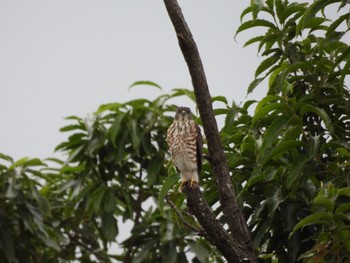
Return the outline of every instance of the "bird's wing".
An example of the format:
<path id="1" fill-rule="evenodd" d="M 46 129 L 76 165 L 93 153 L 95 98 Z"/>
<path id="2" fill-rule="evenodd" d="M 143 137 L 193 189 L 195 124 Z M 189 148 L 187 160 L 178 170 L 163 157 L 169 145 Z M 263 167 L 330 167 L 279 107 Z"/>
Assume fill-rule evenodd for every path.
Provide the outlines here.
<path id="1" fill-rule="evenodd" d="M 203 140 L 200 127 L 199 128 L 198 124 L 194 124 L 196 125 L 196 130 L 197 134 L 196 139 L 196 154 L 198 174 L 199 172 L 200 174 L 202 165 L 203 145 Z"/>

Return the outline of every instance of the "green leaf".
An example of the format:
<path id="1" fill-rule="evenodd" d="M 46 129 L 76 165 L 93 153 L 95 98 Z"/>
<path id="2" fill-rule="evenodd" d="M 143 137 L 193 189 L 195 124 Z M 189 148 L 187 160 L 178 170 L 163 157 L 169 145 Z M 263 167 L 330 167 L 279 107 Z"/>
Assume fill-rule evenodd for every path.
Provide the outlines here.
<path id="1" fill-rule="evenodd" d="M 128 135 L 128 129 L 122 129 L 121 134 L 117 141 L 115 142 L 116 144 L 116 161 L 119 163 L 123 160 L 126 153 L 125 152 L 125 144 L 127 143 Z"/>
<path id="2" fill-rule="evenodd" d="M 123 104 L 119 103 L 109 103 L 107 104 L 102 104 L 95 113 L 97 115 L 102 113 L 106 111 L 111 111 L 115 112 L 119 110 L 119 109 L 123 107 Z"/>
<path id="3" fill-rule="evenodd" d="M 16 259 L 15 255 L 15 251 L 13 241 L 12 236 L 10 232 L 8 227 L 4 226 L 1 227 L 0 236 L 0 246 L 2 251 L 4 252 L 5 256 L 4 262 L 18 262 Z"/>
<path id="4" fill-rule="evenodd" d="M 192 100 L 194 102 L 196 101 L 195 98 L 194 92 L 191 90 L 192 91 L 185 89 L 175 89 L 171 90 L 173 91 L 171 95 L 169 96 L 172 98 L 178 97 L 181 96 L 185 96 Z"/>
<path id="5" fill-rule="evenodd" d="M 27 157 L 23 157 L 25 158 L 22 158 L 13 163 L 9 168 L 9 171 L 13 171 L 14 169 L 14 168 L 22 166 L 24 166 L 24 164 L 30 159 Z"/>
<path id="6" fill-rule="evenodd" d="M 119 113 L 115 118 L 112 125 L 111 126 L 108 131 L 109 137 L 113 145 L 113 146 L 117 148 L 117 144 L 116 141 L 120 131 L 122 128 L 122 122 L 125 116 L 125 114 Z"/>
<path id="7" fill-rule="evenodd" d="M 139 86 L 148 86 L 155 87 L 160 90 L 162 90 L 161 86 L 160 86 L 154 82 L 150 81 L 146 81 L 147 80 L 143 81 L 137 81 L 130 85 L 128 89 L 129 90 L 134 87 Z"/>
<path id="8" fill-rule="evenodd" d="M 275 8 L 278 19 L 281 21 L 281 17 L 283 12 L 286 8 L 286 4 L 284 2 L 283 4 L 281 0 L 275 0 Z"/>
<path id="9" fill-rule="evenodd" d="M 303 146 L 304 146 L 304 143 L 299 141 L 283 141 L 279 144 L 265 155 L 261 161 L 262 165 L 264 165 L 270 160 L 280 154 L 288 151 L 288 150 Z"/>
<path id="10" fill-rule="evenodd" d="M 333 212 L 334 208 L 334 202 L 328 198 L 327 197 L 318 195 L 313 201 L 314 205 L 319 206 L 326 208 L 328 212 Z"/>
<path id="11" fill-rule="evenodd" d="M 218 101 L 224 103 L 225 105 L 229 105 L 228 104 L 226 97 L 222 96 L 216 96 L 212 97 L 212 102 Z"/>
<path id="12" fill-rule="evenodd" d="M 177 263 L 177 252 L 176 245 L 177 245 L 173 240 L 169 241 L 163 246 L 162 257 L 163 262 L 176 263 Z"/>
<path id="13" fill-rule="evenodd" d="M 256 79 L 252 81 L 249 85 L 247 90 L 247 94 L 249 94 L 262 82 L 264 78 L 256 78 Z"/>
<path id="14" fill-rule="evenodd" d="M 259 75 L 272 66 L 281 58 L 278 56 L 273 55 L 273 56 L 270 57 L 266 59 L 262 62 L 260 64 L 256 70 L 255 73 L 255 77 L 259 76 Z"/>
<path id="15" fill-rule="evenodd" d="M 226 115 L 228 111 L 227 109 L 216 109 L 212 110 L 214 111 L 214 113 L 215 116 L 222 115 Z"/>
<path id="16" fill-rule="evenodd" d="M 263 155 L 265 154 L 267 149 L 269 149 L 274 142 L 274 139 L 278 137 L 279 136 L 281 132 L 289 122 L 292 118 L 288 115 L 282 115 L 273 121 L 269 127 L 267 127 L 265 134 L 264 132 L 263 141 L 259 151 L 260 154 Z"/>
<path id="17" fill-rule="evenodd" d="M 268 115 L 268 113 L 275 111 L 283 112 L 284 114 L 289 111 L 288 105 L 279 103 L 271 103 L 259 109 L 254 115 L 252 122 L 253 125 L 257 123 L 259 120 Z"/>
<path id="18" fill-rule="evenodd" d="M 98 188 L 92 193 L 91 200 L 93 206 L 93 210 L 95 213 L 99 213 L 101 210 L 101 203 L 105 194 L 106 190 L 106 188 L 105 186 L 101 186 Z"/>
<path id="19" fill-rule="evenodd" d="M 303 219 L 296 225 L 291 233 L 290 232 L 289 238 L 299 229 L 309 225 L 318 224 L 324 224 L 330 221 L 332 218 L 331 214 L 327 212 L 317 212 Z"/>
<path id="20" fill-rule="evenodd" d="M 81 130 L 85 131 L 85 128 L 81 125 L 74 124 L 72 125 L 68 125 L 63 127 L 59 129 L 60 132 L 64 132 L 76 130 Z"/>
<path id="21" fill-rule="evenodd" d="M 116 207 L 116 200 L 115 191 L 112 187 L 108 188 L 104 196 L 104 198 L 103 207 L 105 212 L 110 213 L 114 212 Z"/>
<path id="22" fill-rule="evenodd" d="M 345 77 L 350 74 L 350 61 L 349 59 L 345 65 L 344 65 L 341 75 L 340 83 L 342 83 L 343 84 L 345 80 Z"/>
<path id="23" fill-rule="evenodd" d="M 285 80 L 291 73 L 296 73 L 300 71 L 305 72 L 309 71 L 312 66 L 312 63 L 308 61 L 304 61 L 300 62 L 297 62 L 289 66 L 284 69 L 282 74 L 281 76 L 281 80 Z"/>
<path id="24" fill-rule="evenodd" d="M 141 137 L 140 132 L 139 130 L 137 121 L 134 119 L 130 119 L 129 122 L 129 131 L 131 135 L 131 140 L 133 148 L 136 152 L 138 156 L 140 151 Z"/>
<path id="25" fill-rule="evenodd" d="M 255 27 L 266 27 L 277 30 L 276 26 L 272 23 L 269 21 L 261 19 L 254 19 L 256 20 L 252 20 L 245 22 L 239 26 L 235 34 L 235 38 L 236 37 L 238 33 L 247 29 Z"/>
<path id="26" fill-rule="evenodd" d="M 255 113 L 257 113 L 261 108 L 267 104 L 270 104 L 271 102 L 280 101 L 282 100 L 282 97 L 273 95 L 268 95 L 266 96 L 262 99 L 261 99 L 256 108 Z"/>
<path id="27" fill-rule="evenodd" d="M 7 161 L 13 163 L 13 158 L 5 154 L 1 153 L 0 154 L 0 159 L 6 160 Z"/>
<path id="28" fill-rule="evenodd" d="M 261 9 L 262 11 L 263 5 L 264 7 L 264 2 L 261 0 L 253 0 L 251 1 L 251 5 L 253 16 L 253 18 L 256 19 L 258 14 Z"/>
<path id="29" fill-rule="evenodd" d="M 38 203 L 40 210 L 41 211 L 43 215 L 49 215 L 51 211 L 51 208 L 49 202 L 46 198 L 41 195 L 40 194 L 35 186 L 33 186 L 31 187 L 32 193 L 35 199 Z"/>
<path id="30" fill-rule="evenodd" d="M 245 16 L 246 15 L 252 12 L 252 9 L 250 5 L 248 8 L 247 6 L 246 10 L 245 8 L 241 14 L 240 18 L 241 24 L 243 20 L 243 19 Z"/>
<path id="31" fill-rule="evenodd" d="M 301 107 L 300 112 L 300 113 L 302 116 L 306 113 L 311 112 L 318 115 L 322 120 L 329 131 L 330 133 L 334 134 L 334 130 L 331 119 L 330 118 L 326 112 L 322 109 L 312 105 L 309 104 L 305 104 Z"/>
<path id="32" fill-rule="evenodd" d="M 102 230 L 108 242 L 109 241 L 115 241 L 115 239 L 118 233 L 118 227 L 117 222 L 113 215 L 113 213 L 103 213 L 101 217 L 101 220 Z"/>
<path id="33" fill-rule="evenodd" d="M 61 249 L 59 245 L 56 241 L 52 239 L 48 236 L 46 235 L 48 234 L 38 233 L 38 237 L 43 241 L 46 246 L 54 249 L 57 251 L 60 251 Z"/>
<path id="34" fill-rule="evenodd" d="M 309 160 L 309 158 L 303 154 L 299 154 L 295 159 L 292 164 L 286 180 L 286 187 L 289 189 L 291 189 L 294 183 L 299 181 L 298 180 L 303 176 L 303 170 L 305 165 Z"/>
<path id="35" fill-rule="evenodd" d="M 280 22 L 283 23 L 285 22 L 287 18 L 291 16 L 292 14 L 299 13 L 303 14 L 304 13 L 306 9 L 307 3 L 291 3 L 287 5 L 286 5 L 280 17 Z"/>
<path id="36" fill-rule="evenodd" d="M 282 35 L 281 32 L 274 33 L 270 32 L 272 30 L 269 30 L 261 41 L 258 47 L 258 52 L 260 52 L 265 44 L 265 52 L 261 55 L 266 55 L 273 52 L 280 51 L 280 49 L 276 48 L 271 48 L 283 37 L 283 33 Z M 282 53 L 283 52 L 278 52 L 278 57 L 281 57 Z"/>
<path id="37" fill-rule="evenodd" d="M 327 36 L 333 33 L 338 27 L 341 23 L 348 19 L 349 19 L 350 15 L 350 13 L 346 13 L 348 14 L 345 14 L 341 16 L 337 19 L 331 24 L 329 25 L 326 35 Z"/>
<path id="38" fill-rule="evenodd" d="M 82 164 L 78 166 L 70 166 L 66 165 L 62 166 L 61 170 L 60 168 L 60 173 L 78 173 L 84 170 L 86 165 Z"/>
<path id="39" fill-rule="evenodd" d="M 246 47 L 254 43 L 259 42 L 266 36 L 264 35 L 260 36 L 259 36 L 251 38 L 250 40 L 246 41 L 243 47 Z"/>
<path id="40" fill-rule="evenodd" d="M 179 175 L 176 173 L 172 173 L 174 174 L 170 174 L 166 179 L 160 191 L 158 199 L 158 206 L 161 212 L 163 209 L 164 201 L 165 197 L 168 192 L 179 180 Z"/>
<path id="41" fill-rule="evenodd" d="M 195 241 L 190 239 L 186 239 L 187 242 L 192 251 L 196 256 L 201 263 L 205 263 L 209 262 L 208 259 L 210 255 L 210 251 L 207 251 L 209 250 L 198 241 L 200 240 Z"/>
<path id="42" fill-rule="evenodd" d="M 122 196 L 123 194 L 126 209 L 125 212 L 124 218 L 133 218 L 133 206 L 132 197 L 130 193 L 130 191 L 126 191 L 124 188 L 122 191 Z"/>
<path id="43" fill-rule="evenodd" d="M 154 249 L 154 245 L 156 242 L 156 240 L 152 239 L 145 244 L 141 246 L 141 248 L 136 254 L 134 258 L 132 263 L 139 263 L 146 262 L 145 259 L 149 256 L 151 249 Z"/>
<path id="44" fill-rule="evenodd" d="M 344 187 L 346 188 L 342 188 L 338 190 L 338 195 L 341 196 L 345 196 L 350 197 L 350 187 Z"/>
<path id="45" fill-rule="evenodd" d="M 350 203 L 344 203 L 340 205 L 336 208 L 335 213 L 336 214 L 344 214 L 342 213 L 350 211 Z"/>
<path id="46" fill-rule="evenodd" d="M 156 181 L 158 176 L 160 176 L 160 174 L 159 173 L 163 165 L 163 160 L 162 160 L 158 158 L 154 158 L 150 160 L 147 167 L 147 184 L 148 186 L 152 186 Z"/>

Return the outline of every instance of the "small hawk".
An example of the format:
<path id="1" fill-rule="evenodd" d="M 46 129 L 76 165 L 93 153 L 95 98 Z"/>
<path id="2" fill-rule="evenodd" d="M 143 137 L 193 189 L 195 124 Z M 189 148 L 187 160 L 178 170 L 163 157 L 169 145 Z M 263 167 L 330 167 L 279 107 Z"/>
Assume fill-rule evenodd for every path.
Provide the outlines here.
<path id="1" fill-rule="evenodd" d="M 180 173 L 181 174 L 182 182 L 179 189 L 182 190 L 182 185 L 189 181 L 190 181 L 190 187 L 197 187 L 199 180 L 199 174 L 201 170 L 202 160 L 202 151 L 203 145 L 201 132 L 199 126 L 192 118 L 191 110 L 186 107 L 179 107 L 176 112 L 175 117 L 173 122 L 167 131 L 167 138 L 166 138 L 174 164 Z"/>

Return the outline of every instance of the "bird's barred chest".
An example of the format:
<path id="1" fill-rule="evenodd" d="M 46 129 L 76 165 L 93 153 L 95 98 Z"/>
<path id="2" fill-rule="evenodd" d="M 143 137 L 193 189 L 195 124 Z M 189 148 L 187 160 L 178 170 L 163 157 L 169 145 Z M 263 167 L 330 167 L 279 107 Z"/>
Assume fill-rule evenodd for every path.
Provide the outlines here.
<path id="1" fill-rule="evenodd" d="M 174 122 L 170 128 L 167 138 L 170 148 L 170 152 L 174 161 L 175 165 L 181 170 L 180 166 L 185 169 L 194 169 L 196 166 L 196 142 L 197 132 L 195 124 L 193 121 L 188 121 L 186 122 Z"/>

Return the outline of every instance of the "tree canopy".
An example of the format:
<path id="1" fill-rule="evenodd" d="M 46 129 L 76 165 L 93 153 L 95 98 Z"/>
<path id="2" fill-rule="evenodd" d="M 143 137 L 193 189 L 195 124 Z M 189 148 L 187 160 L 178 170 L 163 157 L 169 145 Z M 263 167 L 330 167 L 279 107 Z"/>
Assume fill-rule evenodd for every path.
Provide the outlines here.
<path id="1" fill-rule="evenodd" d="M 254 79 L 247 89 L 248 94 L 266 84 L 269 92 L 259 101 L 249 100 L 240 105 L 223 96 L 212 97 L 210 102 L 215 102 L 214 115 L 223 117 L 224 121 L 219 133 L 228 167 L 228 176 L 239 210 L 225 207 L 224 199 L 219 189 L 221 181 L 216 175 L 218 161 L 209 147 L 204 149 L 207 160 L 203 165 L 200 181 L 200 189 L 179 191 L 180 177 L 170 161 L 165 136 L 177 107 L 171 100 L 176 97 L 186 96 L 195 104 L 206 96 L 196 90 L 175 89 L 152 100 L 138 99 L 101 105 L 95 112 L 85 118 L 74 116 L 67 117 L 67 125 L 59 130 L 67 134 L 67 139 L 55 148 L 67 156 L 67 160 L 27 158 L 15 160 L 4 153 L 0 154 L 0 257 L 8 262 L 168 262 L 233 262 L 224 246 L 232 246 L 235 254 L 247 252 L 242 246 L 235 246 L 234 238 L 252 246 L 258 262 L 348 262 L 350 258 L 350 96 L 348 88 L 350 69 L 350 48 L 348 43 L 350 23 L 349 2 L 344 0 L 320 0 L 304 3 L 278 0 L 253 1 L 241 14 L 241 24 L 235 34 L 258 27 L 267 31 L 246 41 L 245 46 L 256 44 L 258 52 L 263 59 L 256 70 Z M 250 235 L 233 233 L 231 218 L 238 220 L 241 212 Z M 198 198 L 200 204 L 206 204 L 215 221 L 199 218 L 193 199 Z M 120 242 L 115 241 L 125 221 L 132 222 L 131 235 Z M 212 223 L 212 229 L 222 229 L 225 239 L 221 246 L 204 223 Z M 200 116 L 194 116 L 195 120 L 208 131 L 211 127 L 203 116 L 206 112 L 198 105 Z M 160 88 L 155 82 L 135 82 L 133 86 L 145 85 L 151 88 Z M 181 49 L 186 51 L 186 36 L 178 34 Z M 200 72 L 189 65 L 194 85 L 199 84 L 194 80 Z M 213 139 L 206 133 L 209 146 Z M 330 10 L 336 9 L 336 15 L 329 15 Z M 255 258 L 251 259 L 247 253 L 246 258 L 255 263 Z"/>

